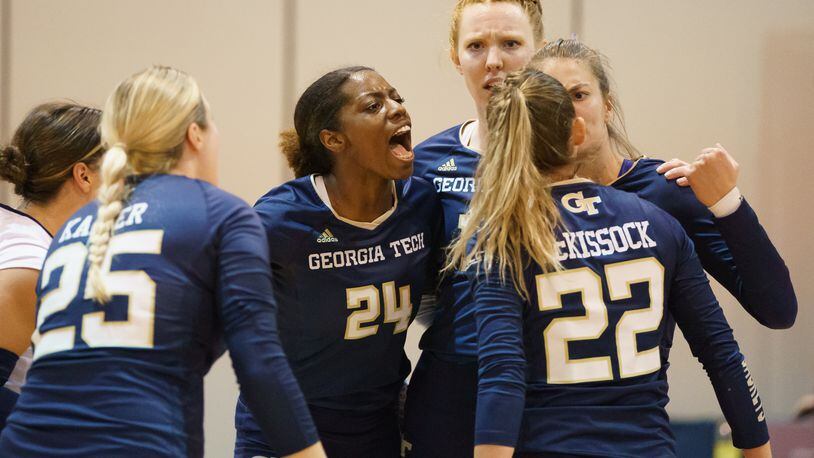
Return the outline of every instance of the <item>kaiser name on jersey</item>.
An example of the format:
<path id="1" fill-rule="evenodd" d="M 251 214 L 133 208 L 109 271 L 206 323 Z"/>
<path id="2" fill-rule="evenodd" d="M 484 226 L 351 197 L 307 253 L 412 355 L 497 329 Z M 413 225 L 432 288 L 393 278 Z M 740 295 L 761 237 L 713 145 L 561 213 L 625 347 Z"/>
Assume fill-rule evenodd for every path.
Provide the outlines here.
<path id="1" fill-rule="evenodd" d="M 95 213 L 81 217 L 75 218 L 67 222 L 63 231 L 59 239 L 59 243 L 76 238 L 84 237 L 88 237 L 96 214 Z M 123 208 L 118 216 L 114 226 L 115 230 L 134 225 L 142 224 L 143 220 L 143 216 L 149 207 L 147 203 L 139 202 Z"/>
<path id="2" fill-rule="evenodd" d="M 562 232 L 562 240 L 557 240 L 558 260 L 563 261 L 570 259 L 580 259 L 601 256 L 605 256 L 628 251 L 649 248 L 657 246 L 656 242 L 648 236 L 647 232 L 650 222 L 646 220 L 626 223 L 620 226 L 612 226 L 590 231 Z"/>
<path id="3" fill-rule="evenodd" d="M 425 244 L 424 233 L 422 232 L 386 243 L 366 247 L 343 250 L 321 252 L 309 254 L 307 259 L 309 270 L 329 269 L 347 267 L 377 263 L 417 252 L 426 248 Z"/>

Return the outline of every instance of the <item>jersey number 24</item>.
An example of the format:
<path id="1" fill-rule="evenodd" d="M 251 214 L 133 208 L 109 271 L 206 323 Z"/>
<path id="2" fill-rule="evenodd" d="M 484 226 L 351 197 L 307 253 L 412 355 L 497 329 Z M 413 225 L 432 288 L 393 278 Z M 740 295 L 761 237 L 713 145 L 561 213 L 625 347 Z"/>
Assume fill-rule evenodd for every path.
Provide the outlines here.
<path id="1" fill-rule="evenodd" d="M 362 326 L 377 320 L 382 311 L 379 289 L 374 284 L 346 289 L 347 309 L 357 309 L 349 315 L 346 323 L 345 340 L 351 340 L 361 339 L 376 334 L 378 330 L 379 324 Z M 412 308 L 409 284 L 398 288 L 399 297 L 396 297 L 396 284 L 391 281 L 382 284 L 381 294 L 383 298 L 384 308 L 384 323 L 395 323 L 393 334 L 397 334 L 406 331 L 409 324 L 412 312 Z M 368 308 L 361 308 L 366 304 Z"/>

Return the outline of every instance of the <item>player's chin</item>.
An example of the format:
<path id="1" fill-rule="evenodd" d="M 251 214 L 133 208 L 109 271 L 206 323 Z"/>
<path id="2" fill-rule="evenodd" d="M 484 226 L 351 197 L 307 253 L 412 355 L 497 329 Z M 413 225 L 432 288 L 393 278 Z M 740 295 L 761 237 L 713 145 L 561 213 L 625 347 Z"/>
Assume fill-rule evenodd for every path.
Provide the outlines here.
<path id="1" fill-rule="evenodd" d="M 389 172 L 389 178 L 395 180 L 403 180 L 409 178 L 413 173 L 414 168 L 412 160 L 408 161 L 400 160 L 390 161 Z"/>
<path id="2" fill-rule="evenodd" d="M 403 180 L 409 178 L 413 173 L 414 168 L 412 163 L 402 166 L 399 170 L 394 173 L 393 179 L 398 180 Z"/>
<path id="3" fill-rule="evenodd" d="M 391 151 L 390 157 L 388 159 L 389 170 L 390 170 L 391 179 L 406 179 L 412 175 L 414 167 L 414 155 L 412 150 L 402 150 L 403 151 L 397 152 Z"/>

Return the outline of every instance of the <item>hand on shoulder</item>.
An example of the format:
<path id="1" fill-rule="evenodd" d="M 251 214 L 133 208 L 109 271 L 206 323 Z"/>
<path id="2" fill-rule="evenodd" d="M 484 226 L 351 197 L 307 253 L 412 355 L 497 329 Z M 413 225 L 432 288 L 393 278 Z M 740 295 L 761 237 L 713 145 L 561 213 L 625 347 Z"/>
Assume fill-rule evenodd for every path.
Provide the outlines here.
<path id="1" fill-rule="evenodd" d="M 657 172 L 663 174 L 669 180 L 675 180 L 679 186 L 690 186 L 696 196 L 701 203 L 708 207 L 712 206 L 725 196 L 736 186 L 739 169 L 739 165 L 722 145 L 716 143 L 715 147 L 704 148 L 699 156 L 691 163 L 687 163 L 678 159 L 673 159 L 666 162 L 657 168 Z"/>

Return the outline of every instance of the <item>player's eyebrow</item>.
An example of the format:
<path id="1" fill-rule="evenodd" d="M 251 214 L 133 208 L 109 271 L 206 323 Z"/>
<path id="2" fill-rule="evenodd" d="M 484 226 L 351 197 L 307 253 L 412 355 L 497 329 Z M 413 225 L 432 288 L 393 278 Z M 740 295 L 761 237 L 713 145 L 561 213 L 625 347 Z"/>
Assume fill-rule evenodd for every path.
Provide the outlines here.
<path id="1" fill-rule="evenodd" d="M 379 90 L 369 91 L 361 93 L 358 97 L 361 98 L 366 96 L 383 97 L 388 97 L 398 93 L 395 88 L 391 88 L 386 90 Z"/>

